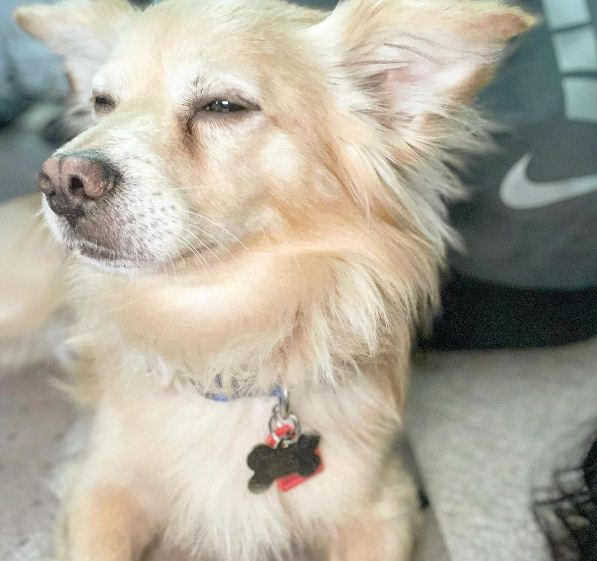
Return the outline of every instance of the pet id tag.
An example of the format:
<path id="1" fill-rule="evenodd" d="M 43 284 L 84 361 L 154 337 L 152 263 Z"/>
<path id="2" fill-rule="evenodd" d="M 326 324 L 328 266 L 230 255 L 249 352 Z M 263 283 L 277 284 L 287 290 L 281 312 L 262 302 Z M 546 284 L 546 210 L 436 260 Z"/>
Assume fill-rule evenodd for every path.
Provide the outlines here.
<path id="1" fill-rule="evenodd" d="M 307 479 L 323 470 L 323 466 L 318 448 L 320 440 L 319 435 L 312 435 L 302 434 L 298 418 L 289 411 L 288 391 L 284 389 L 278 403 L 274 408 L 269 425 L 270 433 L 265 444 L 256 446 L 248 456 L 247 464 L 255 472 L 248 485 L 250 491 L 257 494 L 265 492 L 275 480 L 280 491 L 286 492 L 306 481 Z"/>

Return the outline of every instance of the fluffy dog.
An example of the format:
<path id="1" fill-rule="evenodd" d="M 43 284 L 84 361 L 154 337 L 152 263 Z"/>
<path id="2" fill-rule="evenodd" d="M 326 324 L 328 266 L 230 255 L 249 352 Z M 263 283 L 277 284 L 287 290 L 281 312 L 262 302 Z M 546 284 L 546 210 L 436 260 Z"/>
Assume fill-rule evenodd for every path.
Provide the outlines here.
<path id="1" fill-rule="evenodd" d="M 59 561 L 134 561 L 157 538 L 188 548 L 197 560 L 240 561 L 286 558 L 304 550 L 330 561 L 401 561 L 410 558 L 417 508 L 415 487 L 399 465 L 393 445 L 403 403 L 413 327 L 437 305 L 438 271 L 453 235 L 445 220 L 445 201 L 462 192 L 456 173 L 464 151 L 477 149 L 484 140 L 482 121 L 470 106 L 478 90 L 489 81 L 505 46 L 533 23 L 523 11 L 490 0 L 345 0 L 330 14 L 269 0 L 166 0 L 140 12 L 121 0 L 73 0 L 52 5 L 27 7 L 16 12 L 17 23 L 62 56 L 79 100 L 91 99 L 95 124 L 57 151 L 44 165 L 40 179 L 44 217 L 55 238 L 68 249 L 69 284 L 63 297 L 76 312 L 71 344 L 84 362 L 84 391 L 95 409 L 93 427 L 66 501 L 57 554 Z M 291 407 L 307 432 L 320 434 L 323 471 L 284 494 L 274 487 L 259 496 L 248 491 L 247 454 L 265 439 L 276 387 L 291 389 Z"/>

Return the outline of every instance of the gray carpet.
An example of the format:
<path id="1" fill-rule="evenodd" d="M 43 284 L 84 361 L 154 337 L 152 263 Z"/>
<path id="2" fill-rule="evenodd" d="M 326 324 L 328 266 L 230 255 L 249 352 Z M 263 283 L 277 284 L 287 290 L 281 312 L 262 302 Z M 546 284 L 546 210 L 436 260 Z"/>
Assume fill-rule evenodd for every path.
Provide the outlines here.
<path id="1" fill-rule="evenodd" d="M 454 561 L 548 561 L 550 557 L 530 510 L 532 487 L 548 482 L 553 468 L 567 466 L 575 460 L 584 440 L 597 425 L 597 339 L 572 346 L 542 350 L 450 353 L 430 355 L 417 367 L 410 398 L 407 423 L 416 458 L 450 555 Z"/>
<path id="2" fill-rule="evenodd" d="M 47 366 L 41 366 L 33 371 L 4 375 L 0 371 L 0 498 L 0 560 L 5 561 L 45 561 L 51 549 L 52 533 L 56 512 L 56 502 L 50 489 L 57 465 L 61 462 L 67 431 L 74 417 L 71 407 L 66 405 L 59 392 L 49 385 L 48 381 L 53 369 Z"/>

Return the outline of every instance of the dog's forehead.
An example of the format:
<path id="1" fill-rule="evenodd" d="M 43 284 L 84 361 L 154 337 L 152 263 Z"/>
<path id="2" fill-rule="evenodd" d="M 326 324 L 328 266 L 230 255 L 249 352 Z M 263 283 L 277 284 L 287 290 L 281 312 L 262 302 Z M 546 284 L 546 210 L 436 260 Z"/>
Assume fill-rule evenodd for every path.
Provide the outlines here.
<path id="1" fill-rule="evenodd" d="M 297 20 L 297 8 L 276 0 L 223 0 L 212 2 L 170 0 L 153 6 L 135 16 L 124 31 L 109 62 L 96 78 L 96 82 L 103 83 L 120 80 L 130 84 L 150 81 L 156 85 L 159 81 L 175 98 L 183 95 L 186 90 L 208 88 L 238 89 L 256 97 L 260 75 L 284 56 L 292 42 L 297 40 L 296 30 L 310 22 L 303 11 L 299 12 L 303 17 Z"/>

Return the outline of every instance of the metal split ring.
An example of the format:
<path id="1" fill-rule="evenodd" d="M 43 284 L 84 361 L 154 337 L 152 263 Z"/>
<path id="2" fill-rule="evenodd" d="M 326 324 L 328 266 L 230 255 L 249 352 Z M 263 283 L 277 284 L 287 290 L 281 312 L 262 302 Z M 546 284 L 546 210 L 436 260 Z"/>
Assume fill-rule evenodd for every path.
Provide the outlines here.
<path id="1" fill-rule="evenodd" d="M 290 414 L 290 404 L 289 391 L 286 387 L 282 387 L 278 396 L 278 404 L 277 406 L 278 412 L 283 419 L 287 419 Z"/>
<path id="2" fill-rule="evenodd" d="M 278 402 L 273 409 L 269 424 L 269 428 L 270 434 L 277 447 L 281 444 L 283 447 L 287 447 L 299 441 L 301 434 L 301 429 L 298 417 L 290 412 L 289 393 L 287 388 L 282 388 L 278 397 Z M 281 436 L 277 434 L 278 429 L 288 425 L 293 428 L 288 434 L 292 436 Z"/>

